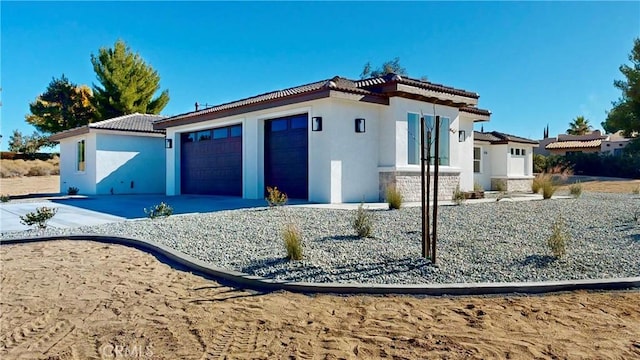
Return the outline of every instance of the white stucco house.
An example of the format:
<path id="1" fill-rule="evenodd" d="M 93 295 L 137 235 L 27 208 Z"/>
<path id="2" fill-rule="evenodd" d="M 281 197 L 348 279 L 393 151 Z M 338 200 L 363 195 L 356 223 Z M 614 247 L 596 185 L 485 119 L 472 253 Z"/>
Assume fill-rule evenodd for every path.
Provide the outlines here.
<path id="1" fill-rule="evenodd" d="M 479 184 L 484 190 L 497 190 L 501 187 L 507 191 L 529 192 L 534 177 L 533 172 L 533 149 L 539 145 L 537 141 L 495 131 L 489 132 L 480 132 L 474 131 L 474 142 L 473 157 L 474 165 L 473 169 L 475 182 Z"/>
<path id="2" fill-rule="evenodd" d="M 165 192 L 165 136 L 163 130 L 154 129 L 152 123 L 163 118 L 162 116 L 136 113 L 102 121 L 54 134 L 49 139 L 60 143 L 60 192 L 65 194 L 70 187 L 78 188 L 80 194 L 92 195 L 97 194 L 161 194 Z"/>
<path id="3" fill-rule="evenodd" d="M 474 186 L 474 123 L 490 120 L 490 112 L 477 107 L 479 95 L 473 92 L 390 74 L 382 77 L 354 80 L 338 77 L 260 95 L 154 121 L 154 129 L 166 132 L 166 195 L 213 194 L 239 196 L 250 199 L 264 198 L 266 186 L 276 186 L 291 197 L 320 203 L 373 202 L 383 200 L 386 187 L 393 184 L 403 193 L 406 201 L 420 200 L 419 125 L 422 114 L 431 125 L 436 115 L 441 118 L 440 169 L 440 196 L 448 199 L 458 184 L 462 190 L 472 190 Z M 77 136 L 71 144 L 77 144 Z"/>

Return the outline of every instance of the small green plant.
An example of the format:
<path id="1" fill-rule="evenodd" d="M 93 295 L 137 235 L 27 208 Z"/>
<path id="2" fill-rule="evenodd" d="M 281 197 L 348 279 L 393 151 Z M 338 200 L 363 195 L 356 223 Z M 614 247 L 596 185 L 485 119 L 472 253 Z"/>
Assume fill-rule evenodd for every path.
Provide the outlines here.
<path id="1" fill-rule="evenodd" d="M 638 186 L 637 186 L 632 190 L 632 194 L 636 195 L 640 195 L 640 185 Z"/>
<path id="2" fill-rule="evenodd" d="M 579 182 L 577 182 L 569 186 L 569 191 L 572 196 L 576 198 L 580 197 L 582 193 L 582 184 Z"/>
<path id="3" fill-rule="evenodd" d="M 24 216 L 20 216 L 21 223 L 25 225 L 30 226 L 36 225 L 37 228 L 42 229 L 46 229 L 47 223 L 57 212 L 57 208 L 41 207 L 36 209 L 36 212 L 32 212 L 28 213 Z"/>
<path id="4" fill-rule="evenodd" d="M 394 185 L 391 185 L 387 187 L 386 192 L 386 200 L 389 206 L 389 209 L 400 209 L 402 205 L 403 201 L 403 197 L 402 195 L 397 189 Z"/>
<path id="5" fill-rule="evenodd" d="M 353 227 L 356 231 L 357 235 L 362 238 L 367 237 L 371 237 L 373 224 L 373 218 L 372 214 L 368 211 L 364 209 L 362 202 L 358 207 L 355 218 L 353 222 Z"/>
<path id="6" fill-rule="evenodd" d="M 75 187 L 69 187 L 67 191 L 67 194 L 70 195 L 77 195 L 79 191 L 79 188 Z"/>
<path id="7" fill-rule="evenodd" d="M 496 184 L 496 190 L 500 192 L 506 192 L 507 190 L 507 186 L 505 181 L 497 181 Z"/>
<path id="8" fill-rule="evenodd" d="M 460 190 L 460 188 L 458 184 L 452 194 L 452 200 L 456 205 L 460 205 L 466 201 L 466 198 L 464 192 Z"/>
<path id="9" fill-rule="evenodd" d="M 169 205 L 163 202 L 161 202 L 161 203 L 151 207 L 150 209 L 145 208 L 144 211 L 147 216 L 152 219 L 159 217 L 167 217 L 173 214 L 173 208 Z"/>
<path id="10" fill-rule="evenodd" d="M 542 185 L 541 189 L 542 191 L 543 199 L 550 199 L 553 195 L 557 189 L 557 186 L 551 181 L 545 181 Z"/>
<path id="11" fill-rule="evenodd" d="M 7 193 L 7 195 L 3 194 L 1 195 L 0 196 L 0 202 L 1 202 L 5 203 L 10 201 L 10 197 Z"/>
<path id="12" fill-rule="evenodd" d="M 267 196 L 265 199 L 270 207 L 273 207 L 285 205 L 287 203 L 288 199 L 287 195 L 279 190 L 277 187 L 267 187 Z"/>
<path id="13" fill-rule="evenodd" d="M 565 227 L 563 219 L 560 216 L 553 225 L 552 230 L 552 235 L 548 238 L 547 243 L 555 258 L 559 258 L 566 254 L 566 243 L 568 240 L 568 235 L 565 230 L 564 226 Z"/>
<path id="14" fill-rule="evenodd" d="M 481 183 L 475 182 L 474 183 L 474 191 L 479 192 L 477 191 L 482 191 L 485 189 L 479 184 Z"/>
<path id="15" fill-rule="evenodd" d="M 287 259 L 294 260 L 302 260 L 303 256 L 302 241 L 302 236 L 300 231 L 298 227 L 293 223 L 288 223 L 285 227 L 282 234 L 287 255 Z"/>

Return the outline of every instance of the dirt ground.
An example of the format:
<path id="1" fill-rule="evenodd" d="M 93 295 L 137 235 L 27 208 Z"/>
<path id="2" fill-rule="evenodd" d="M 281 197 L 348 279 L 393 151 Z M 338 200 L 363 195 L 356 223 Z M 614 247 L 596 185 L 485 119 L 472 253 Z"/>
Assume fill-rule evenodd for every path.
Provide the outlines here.
<path id="1" fill-rule="evenodd" d="M 187 272 L 176 270 L 146 253 L 128 247 L 80 241 L 58 241 L 0 247 L 2 269 L 0 309 L 0 359 L 36 358 L 59 359 L 128 358 L 181 359 L 359 359 L 381 358 L 398 359 L 452 359 L 525 358 L 628 359 L 640 357 L 640 291 L 600 293 L 580 292 L 530 297 L 518 296 L 444 298 L 395 296 L 311 296 L 282 292 L 263 294 L 229 287 Z"/>
<path id="2" fill-rule="evenodd" d="M 0 178 L 0 194 L 16 196 L 17 195 L 24 195 L 42 193 L 47 194 L 60 193 L 60 175 L 53 175 L 51 176 L 34 176 L 26 177 L 4 178 Z"/>

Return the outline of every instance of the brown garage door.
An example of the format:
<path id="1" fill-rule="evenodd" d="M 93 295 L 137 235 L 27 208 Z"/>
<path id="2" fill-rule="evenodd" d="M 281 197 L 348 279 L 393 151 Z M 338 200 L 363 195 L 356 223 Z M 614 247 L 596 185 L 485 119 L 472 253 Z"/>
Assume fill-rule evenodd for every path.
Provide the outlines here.
<path id="1" fill-rule="evenodd" d="M 291 198 L 300 199 L 308 199 L 308 118 L 307 113 L 293 116 L 269 120 L 265 122 L 265 186 L 276 186 Z"/>
<path id="2" fill-rule="evenodd" d="M 181 193 L 186 194 L 201 194 L 242 196 L 242 125 L 232 126 L 182 134 L 181 143 Z"/>

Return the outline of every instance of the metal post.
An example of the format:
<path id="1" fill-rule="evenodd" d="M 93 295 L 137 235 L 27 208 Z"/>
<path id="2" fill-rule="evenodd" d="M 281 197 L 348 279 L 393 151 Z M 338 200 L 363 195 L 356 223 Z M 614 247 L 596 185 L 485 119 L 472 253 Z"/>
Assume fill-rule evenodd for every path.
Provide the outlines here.
<path id="1" fill-rule="evenodd" d="M 426 242 L 427 248 L 424 256 L 431 258 L 430 249 L 431 249 L 430 218 L 429 208 L 430 204 L 431 187 L 430 172 L 431 158 L 431 154 L 430 147 L 432 139 L 432 134 L 431 130 L 427 130 L 426 158 L 427 159 L 426 166 L 426 206 L 424 210 L 426 213 L 426 224 L 425 228 L 426 238 Z"/>
<path id="2" fill-rule="evenodd" d="M 431 245 L 431 260 L 434 265 L 436 261 L 436 249 L 437 231 L 437 227 L 438 195 L 439 171 L 439 164 L 440 160 L 439 156 L 440 128 L 440 116 L 435 116 L 435 157 L 434 180 L 434 195 L 433 218 L 433 233 Z"/>
<path id="3" fill-rule="evenodd" d="M 425 205 L 425 195 L 426 197 L 425 188 L 425 135 L 424 130 L 425 128 L 424 117 L 420 117 L 420 144 L 421 174 L 421 188 L 422 222 L 421 235 L 422 233 L 422 250 L 421 252 L 422 256 L 426 258 L 427 247 L 426 240 L 426 234 L 425 229 L 428 222 L 425 218 L 425 214 L 429 213 Z"/>

